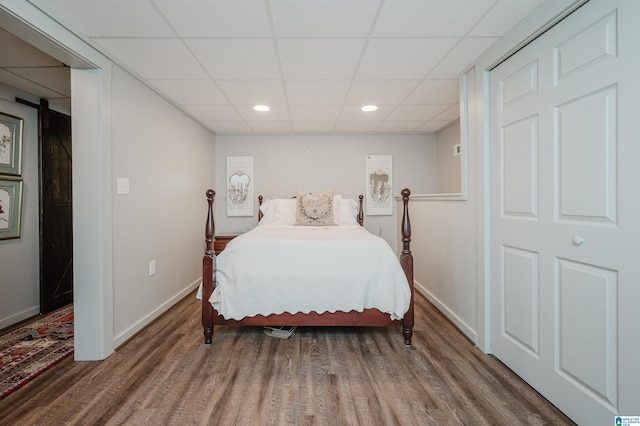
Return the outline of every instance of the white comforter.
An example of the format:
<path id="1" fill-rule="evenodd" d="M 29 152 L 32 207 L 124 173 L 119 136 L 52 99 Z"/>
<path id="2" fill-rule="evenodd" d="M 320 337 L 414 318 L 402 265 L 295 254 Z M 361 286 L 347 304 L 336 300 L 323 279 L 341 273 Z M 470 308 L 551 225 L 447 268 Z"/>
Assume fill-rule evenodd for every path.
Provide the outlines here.
<path id="1" fill-rule="evenodd" d="M 390 315 L 394 319 L 402 318 L 409 308 L 410 292 L 405 275 L 396 256 L 385 240 L 370 233 L 360 226 L 343 226 L 315 227 L 265 224 L 233 239 L 217 258 L 216 287 L 209 300 L 217 311 L 227 319 L 241 319 L 259 314 L 311 312 L 360 311 L 366 308 L 375 308 Z"/>

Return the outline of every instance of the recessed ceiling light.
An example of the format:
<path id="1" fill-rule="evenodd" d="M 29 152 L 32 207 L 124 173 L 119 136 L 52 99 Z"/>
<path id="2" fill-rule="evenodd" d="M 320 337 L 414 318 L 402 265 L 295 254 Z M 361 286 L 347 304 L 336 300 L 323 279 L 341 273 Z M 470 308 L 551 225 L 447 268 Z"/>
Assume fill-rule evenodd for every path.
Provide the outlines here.
<path id="1" fill-rule="evenodd" d="M 365 112 L 372 112 L 377 110 L 379 108 L 375 105 L 366 105 L 362 107 L 361 110 Z"/>
<path id="2" fill-rule="evenodd" d="M 270 110 L 270 107 L 266 105 L 257 105 L 252 108 L 255 110 L 261 112 L 265 112 Z"/>

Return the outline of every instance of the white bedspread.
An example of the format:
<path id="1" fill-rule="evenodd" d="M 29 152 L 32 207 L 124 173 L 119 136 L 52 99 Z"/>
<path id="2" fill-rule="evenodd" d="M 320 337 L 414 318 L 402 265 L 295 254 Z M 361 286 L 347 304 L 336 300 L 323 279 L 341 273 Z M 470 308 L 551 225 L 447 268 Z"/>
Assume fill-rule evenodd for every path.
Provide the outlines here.
<path id="1" fill-rule="evenodd" d="M 217 258 L 216 288 L 209 300 L 215 309 L 227 319 L 241 319 L 259 314 L 311 312 L 360 311 L 366 308 L 375 308 L 390 315 L 394 319 L 402 318 L 409 308 L 410 292 L 405 275 L 395 254 L 385 240 L 370 233 L 360 226 L 344 226 L 314 227 L 265 224 L 233 239 Z"/>

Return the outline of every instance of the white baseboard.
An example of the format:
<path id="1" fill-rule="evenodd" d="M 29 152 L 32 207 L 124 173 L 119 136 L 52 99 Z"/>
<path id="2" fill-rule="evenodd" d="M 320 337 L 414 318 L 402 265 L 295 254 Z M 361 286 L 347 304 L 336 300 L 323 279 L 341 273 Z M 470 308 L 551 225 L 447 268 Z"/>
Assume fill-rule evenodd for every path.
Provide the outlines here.
<path id="1" fill-rule="evenodd" d="M 118 335 L 114 339 L 114 348 L 117 348 L 165 312 L 185 297 L 191 292 L 199 286 L 201 279 L 198 280 L 189 285 L 184 289 L 172 297 L 126 330 Z"/>
<path id="2" fill-rule="evenodd" d="M 417 291 L 428 299 L 439 310 L 464 334 L 475 344 L 477 344 L 477 332 L 470 327 L 460 318 L 420 283 L 414 281 L 414 287 Z"/>
<path id="3" fill-rule="evenodd" d="M 37 315 L 40 313 L 40 306 L 38 305 L 27 309 L 23 311 L 10 316 L 6 318 L 0 319 L 0 329 L 2 329 L 13 325 L 19 322 Z"/>

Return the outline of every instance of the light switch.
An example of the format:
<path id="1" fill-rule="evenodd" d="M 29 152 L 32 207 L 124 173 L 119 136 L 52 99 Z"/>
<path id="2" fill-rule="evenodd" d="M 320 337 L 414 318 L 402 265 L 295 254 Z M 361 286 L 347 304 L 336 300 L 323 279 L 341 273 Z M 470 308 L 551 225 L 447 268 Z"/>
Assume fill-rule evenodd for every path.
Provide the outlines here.
<path id="1" fill-rule="evenodd" d="M 120 194 L 130 194 L 130 186 L 129 179 L 127 178 L 118 178 L 117 181 L 117 193 Z"/>

